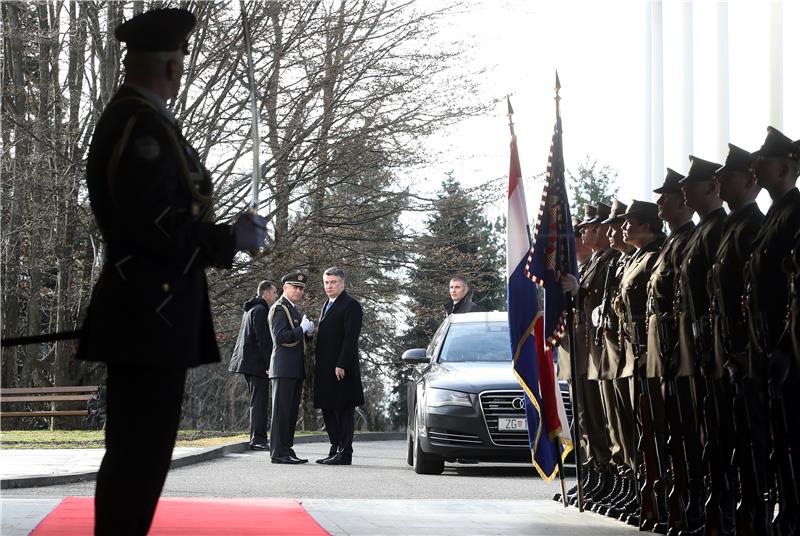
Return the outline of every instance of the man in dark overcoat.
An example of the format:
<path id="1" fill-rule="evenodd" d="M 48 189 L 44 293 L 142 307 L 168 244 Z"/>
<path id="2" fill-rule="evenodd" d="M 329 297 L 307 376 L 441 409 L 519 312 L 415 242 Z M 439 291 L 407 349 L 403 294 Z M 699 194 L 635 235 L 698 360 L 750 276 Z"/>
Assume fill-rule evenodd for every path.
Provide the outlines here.
<path id="1" fill-rule="evenodd" d="M 358 350 L 358 341 L 362 325 L 363 311 L 361 304 L 345 291 L 345 273 L 341 268 L 333 267 L 326 270 L 323 275 L 324 288 L 327 298 L 320 315 L 316 346 L 315 363 L 314 408 L 321 408 L 331 446 L 328 457 L 318 460 L 317 463 L 332 465 L 350 465 L 352 461 L 355 408 L 364 404 L 364 395 L 361 378 Z"/>
<path id="2" fill-rule="evenodd" d="M 480 312 L 484 310 L 473 301 L 471 291 L 468 283 L 465 277 L 458 275 L 451 278 L 449 285 L 450 302 L 445 305 L 447 315 L 474 312 Z"/>
<path id="3" fill-rule="evenodd" d="M 272 351 L 272 341 L 267 319 L 269 309 L 278 298 L 277 286 L 271 281 L 265 280 L 260 282 L 257 288 L 257 294 L 246 301 L 243 306 L 244 311 L 237 340 L 233 350 L 229 366 L 229 372 L 243 374 L 247 383 L 249 395 L 250 450 L 270 450 L 267 435 L 268 424 L 269 380 L 268 373 Z"/>
<path id="4" fill-rule="evenodd" d="M 264 219 L 253 215 L 241 216 L 233 226 L 213 222 L 212 179 L 165 104 L 179 94 L 188 36 L 195 24 L 195 17 L 185 9 L 164 9 L 141 13 L 116 28 L 115 38 L 127 44 L 124 81 L 99 118 L 88 153 L 87 182 L 90 203 L 105 245 L 105 263 L 91 298 L 76 358 L 107 363 L 106 451 L 97 476 L 95 504 L 95 534 L 147 534 L 168 471 L 179 424 L 187 368 L 220 361 L 209 303 L 205 271 L 208 266 L 230 268 L 236 250 L 252 250 L 264 245 Z"/>
<path id="5" fill-rule="evenodd" d="M 285 464 L 300 464 L 309 461 L 297 457 L 293 449 L 293 443 L 301 398 L 303 382 L 306 374 L 305 365 L 305 338 L 313 333 L 315 324 L 297 310 L 304 296 L 307 275 L 299 271 L 294 271 L 282 276 L 283 294 L 270 309 L 268 318 L 273 344 L 273 350 L 269 372 L 272 394 L 272 421 L 270 433 L 270 450 L 272 463 Z"/>

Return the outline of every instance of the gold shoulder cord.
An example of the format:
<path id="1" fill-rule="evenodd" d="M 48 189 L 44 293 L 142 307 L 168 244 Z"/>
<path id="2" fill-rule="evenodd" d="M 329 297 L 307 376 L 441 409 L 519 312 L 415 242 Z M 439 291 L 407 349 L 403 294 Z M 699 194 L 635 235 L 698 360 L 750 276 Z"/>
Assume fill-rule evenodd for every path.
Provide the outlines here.
<path id="1" fill-rule="evenodd" d="M 280 304 L 280 306 L 284 311 L 290 324 L 290 327 L 294 330 L 295 326 L 290 313 L 288 309 L 285 304 Z M 268 316 L 268 323 L 270 328 L 270 332 L 272 332 L 272 322 L 274 314 L 276 307 L 274 306 L 270 308 Z M 289 348 L 295 347 L 301 341 L 296 341 L 292 343 L 282 343 L 282 346 Z"/>
<path id="2" fill-rule="evenodd" d="M 203 208 L 197 217 L 201 220 L 205 218 L 211 206 L 211 195 L 206 196 L 197 191 L 190 178 L 190 173 L 186 156 L 173 128 L 158 112 L 156 115 L 164 125 L 169 138 L 172 141 L 174 152 L 178 157 L 179 165 L 181 169 L 181 178 L 188 191 L 200 203 Z M 136 122 L 136 116 L 132 116 L 128 121 L 123 131 L 122 137 L 115 145 L 108 163 L 107 170 L 108 188 L 112 201 L 117 208 L 119 207 L 114 191 L 112 181 L 116 176 L 122 154 L 129 140 L 130 134 Z M 142 98 L 131 96 L 118 99 L 112 105 L 131 101 L 139 103 L 157 112 L 158 111 L 153 104 Z"/>

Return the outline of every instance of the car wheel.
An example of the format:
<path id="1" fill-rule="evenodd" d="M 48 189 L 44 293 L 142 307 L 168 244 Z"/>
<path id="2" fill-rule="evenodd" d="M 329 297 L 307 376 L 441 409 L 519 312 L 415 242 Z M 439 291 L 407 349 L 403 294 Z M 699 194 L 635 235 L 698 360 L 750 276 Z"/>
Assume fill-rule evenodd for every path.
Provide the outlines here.
<path id="1" fill-rule="evenodd" d="M 419 433 L 414 433 L 413 450 L 413 467 L 416 474 L 441 474 L 444 469 L 444 460 L 437 455 L 426 453 L 422 450 L 419 438 Z"/>

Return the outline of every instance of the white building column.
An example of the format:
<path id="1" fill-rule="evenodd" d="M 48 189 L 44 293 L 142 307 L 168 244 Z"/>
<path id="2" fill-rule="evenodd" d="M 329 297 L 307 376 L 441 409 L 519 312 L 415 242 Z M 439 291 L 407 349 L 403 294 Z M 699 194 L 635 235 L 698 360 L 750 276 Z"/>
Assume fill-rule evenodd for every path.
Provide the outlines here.
<path id="1" fill-rule="evenodd" d="M 728 2 L 718 2 L 717 7 L 717 30 L 718 34 L 717 65 L 718 80 L 717 85 L 717 127 L 717 149 L 723 159 L 727 154 L 727 144 L 730 140 L 730 106 L 729 43 L 729 29 Z"/>
<path id="2" fill-rule="evenodd" d="M 783 7 L 782 2 L 773 1 L 769 3 L 770 15 L 769 20 L 770 26 L 769 30 L 770 56 L 770 98 L 769 116 L 770 124 L 780 130 L 783 128 L 783 23 Z"/>

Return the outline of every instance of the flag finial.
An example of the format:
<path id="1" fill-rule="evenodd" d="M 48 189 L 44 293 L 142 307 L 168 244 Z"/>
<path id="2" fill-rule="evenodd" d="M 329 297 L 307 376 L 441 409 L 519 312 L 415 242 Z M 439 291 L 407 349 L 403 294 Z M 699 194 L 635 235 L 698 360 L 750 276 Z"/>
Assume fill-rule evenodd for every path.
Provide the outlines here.
<path id="1" fill-rule="evenodd" d="M 560 117 L 560 102 L 561 98 L 559 94 L 561 87 L 560 81 L 557 70 L 556 71 L 555 89 L 554 87 L 555 92 L 556 112 L 557 117 Z"/>
<path id="2" fill-rule="evenodd" d="M 510 100 L 510 96 L 506 94 L 507 102 L 507 115 L 509 119 L 509 127 L 512 138 L 515 136 L 513 120 L 512 117 L 514 113 Z"/>

